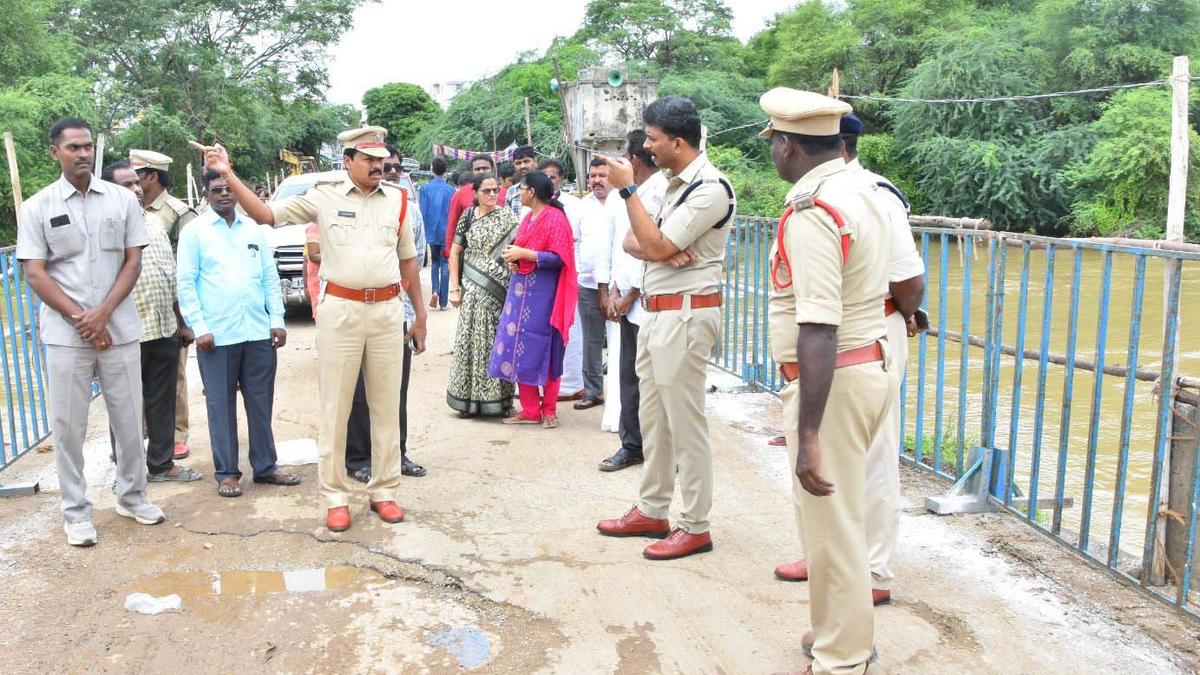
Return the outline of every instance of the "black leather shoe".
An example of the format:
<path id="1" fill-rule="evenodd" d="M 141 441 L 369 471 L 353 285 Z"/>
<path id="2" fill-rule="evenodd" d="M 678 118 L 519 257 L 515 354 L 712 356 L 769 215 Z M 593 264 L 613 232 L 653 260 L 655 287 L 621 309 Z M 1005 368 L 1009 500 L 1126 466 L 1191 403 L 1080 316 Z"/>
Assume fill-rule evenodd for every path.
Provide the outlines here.
<path id="1" fill-rule="evenodd" d="M 644 458 L 643 453 L 639 450 L 633 450 L 622 447 L 612 456 L 600 462 L 598 469 L 603 472 L 613 472 L 636 465 L 644 463 Z"/>

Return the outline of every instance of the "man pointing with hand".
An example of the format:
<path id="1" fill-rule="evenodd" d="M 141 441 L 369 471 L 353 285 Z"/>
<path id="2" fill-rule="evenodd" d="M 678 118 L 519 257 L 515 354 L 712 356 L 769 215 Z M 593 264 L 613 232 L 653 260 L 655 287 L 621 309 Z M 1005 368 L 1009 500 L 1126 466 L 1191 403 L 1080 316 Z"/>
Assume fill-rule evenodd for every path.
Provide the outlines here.
<path id="1" fill-rule="evenodd" d="M 224 147 L 202 147 L 207 167 L 224 177 L 241 207 L 256 221 L 273 225 L 315 222 L 319 224 L 322 259 L 320 274 L 326 286 L 317 314 L 320 408 L 318 434 L 320 492 L 328 507 L 325 524 L 332 531 L 344 531 L 351 526 L 349 506 L 352 488 L 344 470 L 347 421 L 360 366 L 364 372 L 368 404 L 372 412 L 372 477 L 367 486 L 371 510 L 387 523 L 402 522 L 405 512 L 396 502 L 401 475 L 399 420 L 393 412 L 399 409 L 403 342 L 411 339 L 415 355 L 425 350 L 426 320 L 406 195 L 398 186 L 382 182 L 384 161 L 388 156 L 385 128 L 365 127 L 339 133 L 347 177 L 317 183 L 306 193 L 267 206 L 235 175 Z M 417 315 L 408 334 L 404 334 L 404 310 L 398 295 L 406 290 Z"/>

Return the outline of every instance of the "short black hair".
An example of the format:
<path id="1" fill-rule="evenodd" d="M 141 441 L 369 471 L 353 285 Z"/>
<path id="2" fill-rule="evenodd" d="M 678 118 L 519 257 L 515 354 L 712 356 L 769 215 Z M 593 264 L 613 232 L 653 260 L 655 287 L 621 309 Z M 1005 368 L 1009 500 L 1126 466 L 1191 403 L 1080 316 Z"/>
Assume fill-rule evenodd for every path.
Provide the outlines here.
<path id="1" fill-rule="evenodd" d="M 681 138 L 694 148 L 699 149 L 701 144 L 702 126 L 699 114 L 694 104 L 688 99 L 678 96 L 667 96 L 653 102 L 645 108 L 643 115 L 644 125 L 656 127 L 672 137 Z"/>
<path id="2" fill-rule="evenodd" d="M 472 182 L 473 190 L 479 190 L 483 182 L 488 179 L 497 180 L 495 175 L 491 173 L 479 173 L 473 175 Z"/>
<path id="3" fill-rule="evenodd" d="M 527 158 L 535 158 L 536 160 L 537 153 L 532 145 L 521 145 L 516 148 L 513 153 L 512 158 L 514 161 Z"/>
<path id="4" fill-rule="evenodd" d="M 49 135 L 52 145 L 58 145 L 61 139 L 63 132 L 68 129 L 85 129 L 91 132 L 92 128 L 88 122 L 80 118 L 74 117 L 65 117 L 54 122 L 49 131 Z"/>
<path id="5" fill-rule="evenodd" d="M 440 156 L 433 158 L 431 165 L 432 172 L 437 176 L 444 176 L 447 170 L 447 165 L 446 161 L 443 157 Z"/>
<path id="6" fill-rule="evenodd" d="M 353 160 L 357 156 L 358 150 L 354 148 L 344 148 L 343 155 L 346 158 Z"/>
<path id="7" fill-rule="evenodd" d="M 647 137 L 644 131 L 640 129 L 633 129 L 627 136 L 627 151 L 630 156 L 637 159 L 644 165 L 652 168 L 656 166 L 653 160 L 652 154 L 644 146 Z"/>
<path id="8" fill-rule="evenodd" d="M 127 159 L 121 159 L 110 163 L 102 168 L 101 179 L 110 182 L 114 182 L 115 171 L 123 169 L 131 169 L 131 165 Z"/>
<path id="9" fill-rule="evenodd" d="M 516 172 L 513 163 L 509 161 L 499 163 L 498 170 L 498 175 L 501 180 L 514 177 Z"/>
<path id="10" fill-rule="evenodd" d="M 838 134 L 822 136 L 805 135 L 789 132 L 774 131 L 775 134 L 780 134 L 786 139 L 796 144 L 807 154 L 840 153 L 842 141 L 842 136 Z"/>
<path id="11" fill-rule="evenodd" d="M 603 159 L 599 157 L 593 157 L 589 163 L 589 167 L 603 166 L 607 166 L 607 162 Z"/>
<path id="12" fill-rule="evenodd" d="M 473 179 L 474 174 L 469 170 L 462 170 L 456 176 L 456 183 L 459 187 L 470 183 Z"/>
<path id="13" fill-rule="evenodd" d="M 147 173 L 154 173 L 158 178 L 159 183 L 166 189 L 169 189 L 173 187 L 173 181 L 170 175 L 167 171 L 146 167 L 137 169 L 139 176 L 144 172 Z"/>
<path id="14" fill-rule="evenodd" d="M 207 170 L 204 174 L 202 178 L 202 182 L 206 193 L 212 180 L 223 178 L 221 174 L 211 170 Z"/>
<path id="15" fill-rule="evenodd" d="M 495 161 L 490 155 L 486 154 L 480 154 L 474 156 L 470 161 L 473 170 L 473 168 L 476 161 L 483 160 L 488 162 L 492 172 L 495 172 L 496 166 Z"/>
<path id="16" fill-rule="evenodd" d="M 858 134 L 842 134 L 841 139 L 847 153 L 852 159 L 857 157 L 858 153 L 857 148 L 857 144 L 859 136 Z"/>
<path id="17" fill-rule="evenodd" d="M 554 158 L 548 158 L 539 163 L 538 170 L 544 172 L 549 167 L 555 167 L 557 170 L 560 178 L 565 177 L 565 170 L 563 164 L 558 160 Z"/>
<path id="18" fill-rule="evenodd" d="M 403 155 L 395 146 L 391 144 L 387 144 L 386 148 L 389 153 L 389 158 L 393 156 L 397 157 L 398 159 L 403 160 Z"/>

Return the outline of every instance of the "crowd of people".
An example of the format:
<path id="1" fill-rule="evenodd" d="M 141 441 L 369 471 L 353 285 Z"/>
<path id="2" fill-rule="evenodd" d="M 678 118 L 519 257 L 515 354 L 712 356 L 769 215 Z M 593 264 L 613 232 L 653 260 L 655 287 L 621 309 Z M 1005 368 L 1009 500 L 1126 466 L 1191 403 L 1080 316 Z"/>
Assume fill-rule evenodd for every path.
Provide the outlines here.
<path id="1" fill-rule="evenodd" d="M 259 225 L 308 224 L 318 351 L 318 481 L 329 531 L 349 529 L 353 478 L 365 482 L 370 510 L 390 524 L 406 517 L 396 500 L 401 476 L 426 473 L 406 456 L 407 391 L 412 358 L 425 350 L 427 314 L 419 274 L 427 250 L 431 268 L 430 309 L 458 311 L 445 401 L 462 417 L 496 417 L 505 424 L 556 428 L 560 399 L 581 410 L 602 406 L 619 433 L 620 447 L 597 467 L 607 472 L 643 465 L 638 498 L 628 513 L 596 524 L 602 536 L 656 538 L 642 553 L 649 560 L 670 560 L 709 551 L 714 468 L 705 407 L 705 374 L 720 330 L 725 253 L 737 208 L 733 186 L 706 156 L 699 113 L 689 100 L 670 95 L 645 107 L 642 128 L 630 131 L 620 156 L 596 155 L 588 168 L 585 198 L 563 192 L 564 166 L 525 145 L 508 167 L 482 155 L 450 182 L 441 157 L 417 199 L 425 228 L 414 228 L 408 197 L 396 183 L 401 159 L 378 126 L 340 133 L 346 176 L 317 183 L 303 194 L 267 204 L 238 177 L 224 147 L 202 146 L 207 209 L 198 214 L 167 201 L 169 156 L 138 150 L 94 179 L 91 129 L 82 119 L 62 119 L 50 130 L 51 152 L 64 174 L 21 207 L 17 252 L 30 285 L 43 302 L 41 321 L 66 540 L 81 547 L 97 543 L 83 473 L 82 445 L 93 378 L 101 383 L 113 433 L 118 513 L 148 525 L 164 521 L 164 513 L 147 498 L 147 481 L 198 481 L 199 472 L 177 463 L 176 402 L 186 347 L 194 344 L 205 393 L 218 494 L 241 495 L 235 403 L 240 390 L 249 424 L 249 457 L 255 483 L 294 487 L 301 479 L 277 466 L 271 421 L 277 350 L 287 344 L 278 274 Z M 804 558 L 775 568 L 778 579 L 810 583 L 812 630 L 801 640 L 816 673 L 861 673 L 874 661 L 872 605 L 888 602 L 898 514 L 898 392 L 908 337 L 916 331 L 925 273 L 907 224 L 907 203 L 892 183 L 857 164 L 854 144 L 863 127 L 847 104 L 818 94 L 780 88 L 762 95 L 774 167 L 791 188 L 771 253 L 769 324 L 772 353 L 782 370 L 785 440 L 794 472 L 793 495 Z M 683 499 L 673 520 L 670 512 L 677 482 Z"/>

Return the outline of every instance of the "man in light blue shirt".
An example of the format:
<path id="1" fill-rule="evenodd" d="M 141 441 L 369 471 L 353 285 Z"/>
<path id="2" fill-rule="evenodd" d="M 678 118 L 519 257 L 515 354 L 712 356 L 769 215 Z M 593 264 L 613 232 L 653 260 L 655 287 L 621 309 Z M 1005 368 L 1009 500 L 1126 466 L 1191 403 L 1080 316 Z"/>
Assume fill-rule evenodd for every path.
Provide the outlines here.
<path id="1" fill-rule="evenodd" d="M 277 357 L 275 350 L 286 343 L 280 282 L 271 251 L 258 224 L 235 209 L 236 202 L 224 178 L 210 171 L 203 177 L 210 209 L 181 232 L 178 249 L 177 282 L 180 314 L 196 336 L 197 359 L 205 390 L 210 438 L 219 493 L 222 497 L 240 497 L 236 408 L 236 391 L 241 389 L 249 430 L 249 454 L 255 484 L 296 485 L 301 479 L 278 468 L 271 424 Z"/>

